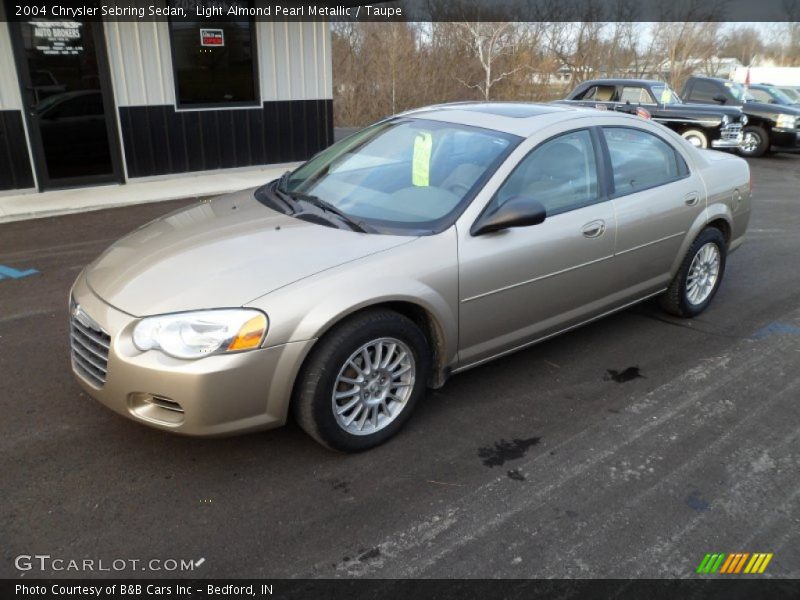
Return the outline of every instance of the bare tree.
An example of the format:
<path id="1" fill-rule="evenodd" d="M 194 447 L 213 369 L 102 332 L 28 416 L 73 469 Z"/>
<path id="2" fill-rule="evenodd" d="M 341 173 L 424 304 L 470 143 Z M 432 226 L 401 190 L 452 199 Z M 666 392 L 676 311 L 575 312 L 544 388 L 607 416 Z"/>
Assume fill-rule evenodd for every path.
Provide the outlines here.
<path id="1" fill-rule="evenodd" d="M 720 24 L 716 22 L 662 22 L 654 25 L 652 35 L 655 41 L 655 47 L 657 54 L 663 57 L 665 74 L 667 81 L 673 89 L 679 89 L 687 78 L 696 70 L 708 62 L 715 53 L 716 46 Z"/>
<path id="2" fill-rule="evenodd" d="M 785 53 L 783 53 L 783 63 L 787 66 L 796 66 L 800 65 L 800 0 L 784 0 L 783 5 L 788 17 L 788 21 L 786 25 L 786 35 Z"/>
<path id="3" fill-rule="evenodd" d="M 719 48 L 719 56 L 736 58 L 744 65 L 750 65 L 755 57 L 763 52 L 764 48 L 764 44 L 760 33 L 756 28 L 749 26 L 739 26 L 729 30 L 723 38 Z"/>
<path id="4" fill-rule="evenodd" d="M 491 98 L 492 86 L 527 67 L 524 65 L 515 65 L 513 60 L 502 60 L 511 57 L 518 51 L 520 44 L 520 30 L 515 23 L 505 22 L 461 22 L 455 24 L 457 34 L 461 42 L 466 46 L 473 57 L 477 59 L 480 66 L 482 77 L 478 82 L 473 83 L 457 76 L 458 81 L 467 87 L 479 90 L 485 101 Z M 499 66 L 501 62 L 505 62 L 505 68 Z"/>

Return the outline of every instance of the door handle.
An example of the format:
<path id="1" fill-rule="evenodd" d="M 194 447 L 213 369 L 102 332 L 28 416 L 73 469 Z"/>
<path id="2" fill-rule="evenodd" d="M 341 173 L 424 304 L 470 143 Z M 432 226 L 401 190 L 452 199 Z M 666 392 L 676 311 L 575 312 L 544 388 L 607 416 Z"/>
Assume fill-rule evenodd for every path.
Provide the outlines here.
<path id="1" fill-rule="evenodd" d="M 693 192 L 686 195 L 684 199 L 686 205 L 690 206 L 694 206 L 698 204 L 700 198 L 698 193 Z"/>
<path id="2" fill-rule="evenodd" d="M 586 224 L 582 229 L 582 233 L 584 237 L 589 238 L 594 238 L 598 237 L 604 233 L 605 229 L 605 221 L 601 220 L 596 220 Z"/>

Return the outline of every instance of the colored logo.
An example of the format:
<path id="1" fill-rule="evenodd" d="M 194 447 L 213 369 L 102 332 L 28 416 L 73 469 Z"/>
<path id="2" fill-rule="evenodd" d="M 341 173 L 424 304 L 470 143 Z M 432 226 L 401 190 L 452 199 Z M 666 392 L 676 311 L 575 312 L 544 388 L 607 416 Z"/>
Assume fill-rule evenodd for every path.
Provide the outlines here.
<path id="1" fill-rule="evenodd" d="M 699 574 L 759 574 L 764 573 L 773 556 L 773 553 L 734 553 L 729 554 L 721 553 L 707 553 L 695 571 Z"/>

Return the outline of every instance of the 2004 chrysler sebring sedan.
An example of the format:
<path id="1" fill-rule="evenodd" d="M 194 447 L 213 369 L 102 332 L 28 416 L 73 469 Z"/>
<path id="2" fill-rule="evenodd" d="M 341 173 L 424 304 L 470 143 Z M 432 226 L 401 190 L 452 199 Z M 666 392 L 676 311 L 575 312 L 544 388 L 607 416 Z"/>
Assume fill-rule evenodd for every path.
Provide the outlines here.
<path id="1" fill-rule="evenodd" d="M 280 426 L 291 410 L 304 430 L 324 445 L 343 451 L 359 451 L 381 443 L 398 431 L 428 387 L 442 387 L 447 377 L 653 296 L 672 314 L 691 318 L 707 308 L 721 283 L 727 255 L 741 244 L 749 220 L 751 192 L 748 163 L 731 155 L 696 149 L 668 128 L 633 116 L 549 105 L 470 103 L 428 107 L 383 120 L 331 146 L 276 182 L 180 210 L 143 226 L 110 247 L 79 275 L 71 294 L 71 345 L 73 370 L 86 391 L 116 412 L 154 427 L 190 435 L 219 435 Z"/>

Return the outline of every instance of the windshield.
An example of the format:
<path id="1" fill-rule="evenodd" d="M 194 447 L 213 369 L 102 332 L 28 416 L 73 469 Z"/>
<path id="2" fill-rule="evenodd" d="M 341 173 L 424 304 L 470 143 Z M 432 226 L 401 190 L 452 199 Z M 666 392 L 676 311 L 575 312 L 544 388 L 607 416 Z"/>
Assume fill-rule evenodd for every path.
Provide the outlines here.
<path id="1" fill-rule="evenodd" d="M 651 89 L 657 101 L 662 104 L 682 104 L 682 101 L 678 95 L 666 84 L 659 84 L 657 85 L 653 85 Z"/>
<path id="2" fill-rule="evenodd" d="M 800 102 L 800 90 L 791 88 L 780 88 L 780 91 L 784 93 L 794 104 Z"/>
<path id="3" fill-rule="evenodd" d="M 795 101 L 792 99 L 780 89 L 773 87 L 768 86 L 763 89 L 773 98 L 773 102 L 781 105 L 789 105 L 794 103 Z"/>
<path id="4" fill-rule="evenodd" d="M 725 82 L 725 85 L 729 90 L 737 101 L 744 102 L 750 101 L 754 101 L 755 99 L 746 89 L 744 85 L 739 83 L 733 82 Z"/>
<path id="5" fill-rule="evenodd" d="M 329 204 L 357 222 L 367 224 L 372 230 L 384 233 L 434 233 L 448 226 L 502 161 L 521 140 L 518 136 L 463 125 L 402 117 L 371 126 L 335 144 L 314 157 L 291 174 L 285 184 L 288 192 L 312 195 Z"/>

